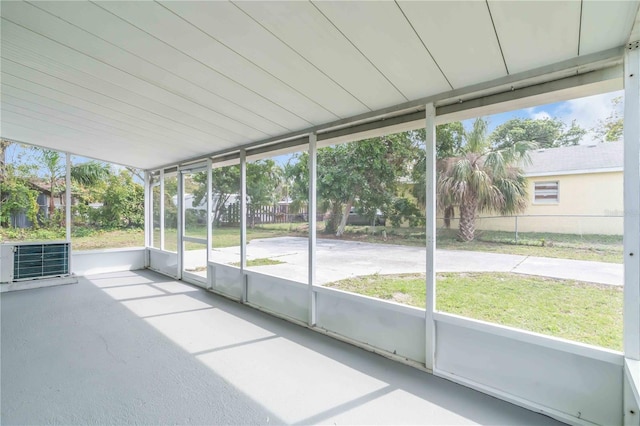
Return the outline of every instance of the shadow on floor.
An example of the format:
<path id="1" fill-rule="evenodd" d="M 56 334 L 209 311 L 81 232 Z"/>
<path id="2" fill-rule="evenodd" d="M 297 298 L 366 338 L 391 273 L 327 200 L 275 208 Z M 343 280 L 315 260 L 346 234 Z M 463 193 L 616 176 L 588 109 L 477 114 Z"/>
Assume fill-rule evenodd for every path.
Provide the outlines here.
<path id="1" fill-rule="evenodd" d="M 16 292 L 3 295 L 1 300 L 2 338 L 2 424 L 39 424 L 43 423 L 92 424 L 134 423 L 139 424 L 281 424 L 345 423 L 355 424 L 556 424 L 553 420 L 374 354 L 150 271 L 132 271 L 81 278 L 79 285 Z"/>

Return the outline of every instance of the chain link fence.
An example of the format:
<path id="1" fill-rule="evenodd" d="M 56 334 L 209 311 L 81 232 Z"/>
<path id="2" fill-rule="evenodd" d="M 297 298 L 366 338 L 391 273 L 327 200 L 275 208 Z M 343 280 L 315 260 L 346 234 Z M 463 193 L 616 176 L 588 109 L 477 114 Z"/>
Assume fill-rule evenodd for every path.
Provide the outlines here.
<path id="1" fill-rule="evenodd" d="M 481 216 L 476 218 L 475 227 L 477 232 L 489 231 L 503 233 L 507 236 L 509 235 L 517 242 L 523 234 L 562 234 L 573 235 L 582 237 L 600 235 L 614 237 L 623 235 L 623 223 L 624 217 L 620 215 L 514 215 L 510 216 Z M 449 219 L 449 228 L 457 230 L 459 223 L 459 217 Z M 438 218 L 438 228 L 447 228 L 444 218 Z"/>

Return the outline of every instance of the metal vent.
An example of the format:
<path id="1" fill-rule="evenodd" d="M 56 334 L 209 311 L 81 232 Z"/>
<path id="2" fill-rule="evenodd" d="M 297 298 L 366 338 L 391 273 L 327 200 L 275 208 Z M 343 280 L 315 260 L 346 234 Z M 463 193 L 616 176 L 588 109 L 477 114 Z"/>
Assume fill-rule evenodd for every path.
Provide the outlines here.
<path id="1" fill-rule="evenodd" d="M 38 244 L 16 245 L 14 249 L 14 262 L 13 281 L 19 280 L 39 278 L 65 275 L 69 275 L 69 243 L 48 243 L 46 244 Z"/>

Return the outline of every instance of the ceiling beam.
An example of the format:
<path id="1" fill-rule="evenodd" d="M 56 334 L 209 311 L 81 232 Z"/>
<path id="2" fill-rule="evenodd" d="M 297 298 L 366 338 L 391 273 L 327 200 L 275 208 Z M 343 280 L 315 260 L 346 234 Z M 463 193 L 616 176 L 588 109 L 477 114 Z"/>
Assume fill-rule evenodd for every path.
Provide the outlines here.
<path id="1" fill-rule="evenodd" d="M 610 87 L 616 87 L 617 83 L 610 81 L 620 79 L 623 75 L 616 76 L 622 62 L 624 46 L 614 48 L 579 57 L 500 78 L 491 81 L 454 90 L 343 119 L 232 148 L 194 157 L 181 162 L 180 164 L 189 164 L 213 157 L 223 157 L 245 148 L 247 153 L 260 147 L 269 147 L 260 153 L 278 150 L 285 146 L 290 149 L 307 140 L 307 135 L 313 132 L 318 133 L 318 139 L 326 146 L 328 140 L 336 139 L 330 143 L 346 142 L 374 136 L 370 136 L 376 128 L 389 130 L 390 123 L 401 124 L 401 128 L 411 127 L 410 122 L 397 119 L 398 123 L 387 121 L 391 118 L 415 113 L 423 109 L 427 103 L 434 103 L 436 107 L 437 120 L 440 124 L 447 121 L 460 120 L 453 114 L 473 110 L 479 115 L 482 107 L 491 114 L 511 110 L 507 105 L 515 105 L 514 100 L 528 98 L 535 99 L 536 105 L 558 101 L 558 97 L 551 97 L 549 93 L 561 91 L 563 95 L 576 97 L 587 96 L 588 92 L 583 90 L 580 96 L 577 91 L 572 93 L 571 89 L 583 85 L 587 85 L 596 91 L 590 94 L 602 93 L 603 89 L 597 80 L 607 81 Z M 156 168 L 159 169 L 176 165 L 172 163 Z M 335 130 L 335 137 L 326 136 Z M 424 115 L 415 121 L 419 122 L 424 119 Z M 493 105 L 492 109 L 488 109 L 488 105 Z"/>

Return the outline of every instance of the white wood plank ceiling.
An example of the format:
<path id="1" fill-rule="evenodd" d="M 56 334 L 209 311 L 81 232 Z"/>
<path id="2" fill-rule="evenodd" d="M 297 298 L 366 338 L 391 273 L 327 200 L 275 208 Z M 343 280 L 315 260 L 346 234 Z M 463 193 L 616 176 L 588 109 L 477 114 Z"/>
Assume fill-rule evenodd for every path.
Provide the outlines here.
<path id="1" fill-rule="evenodd" d="M 229 149 L 513 74 L 623 45 L 628 41 L 638 10 L 638 1 L 545 1 L 225 2 L 55 2 L 1 1 L 1 137 L 146 169 Z"/>

